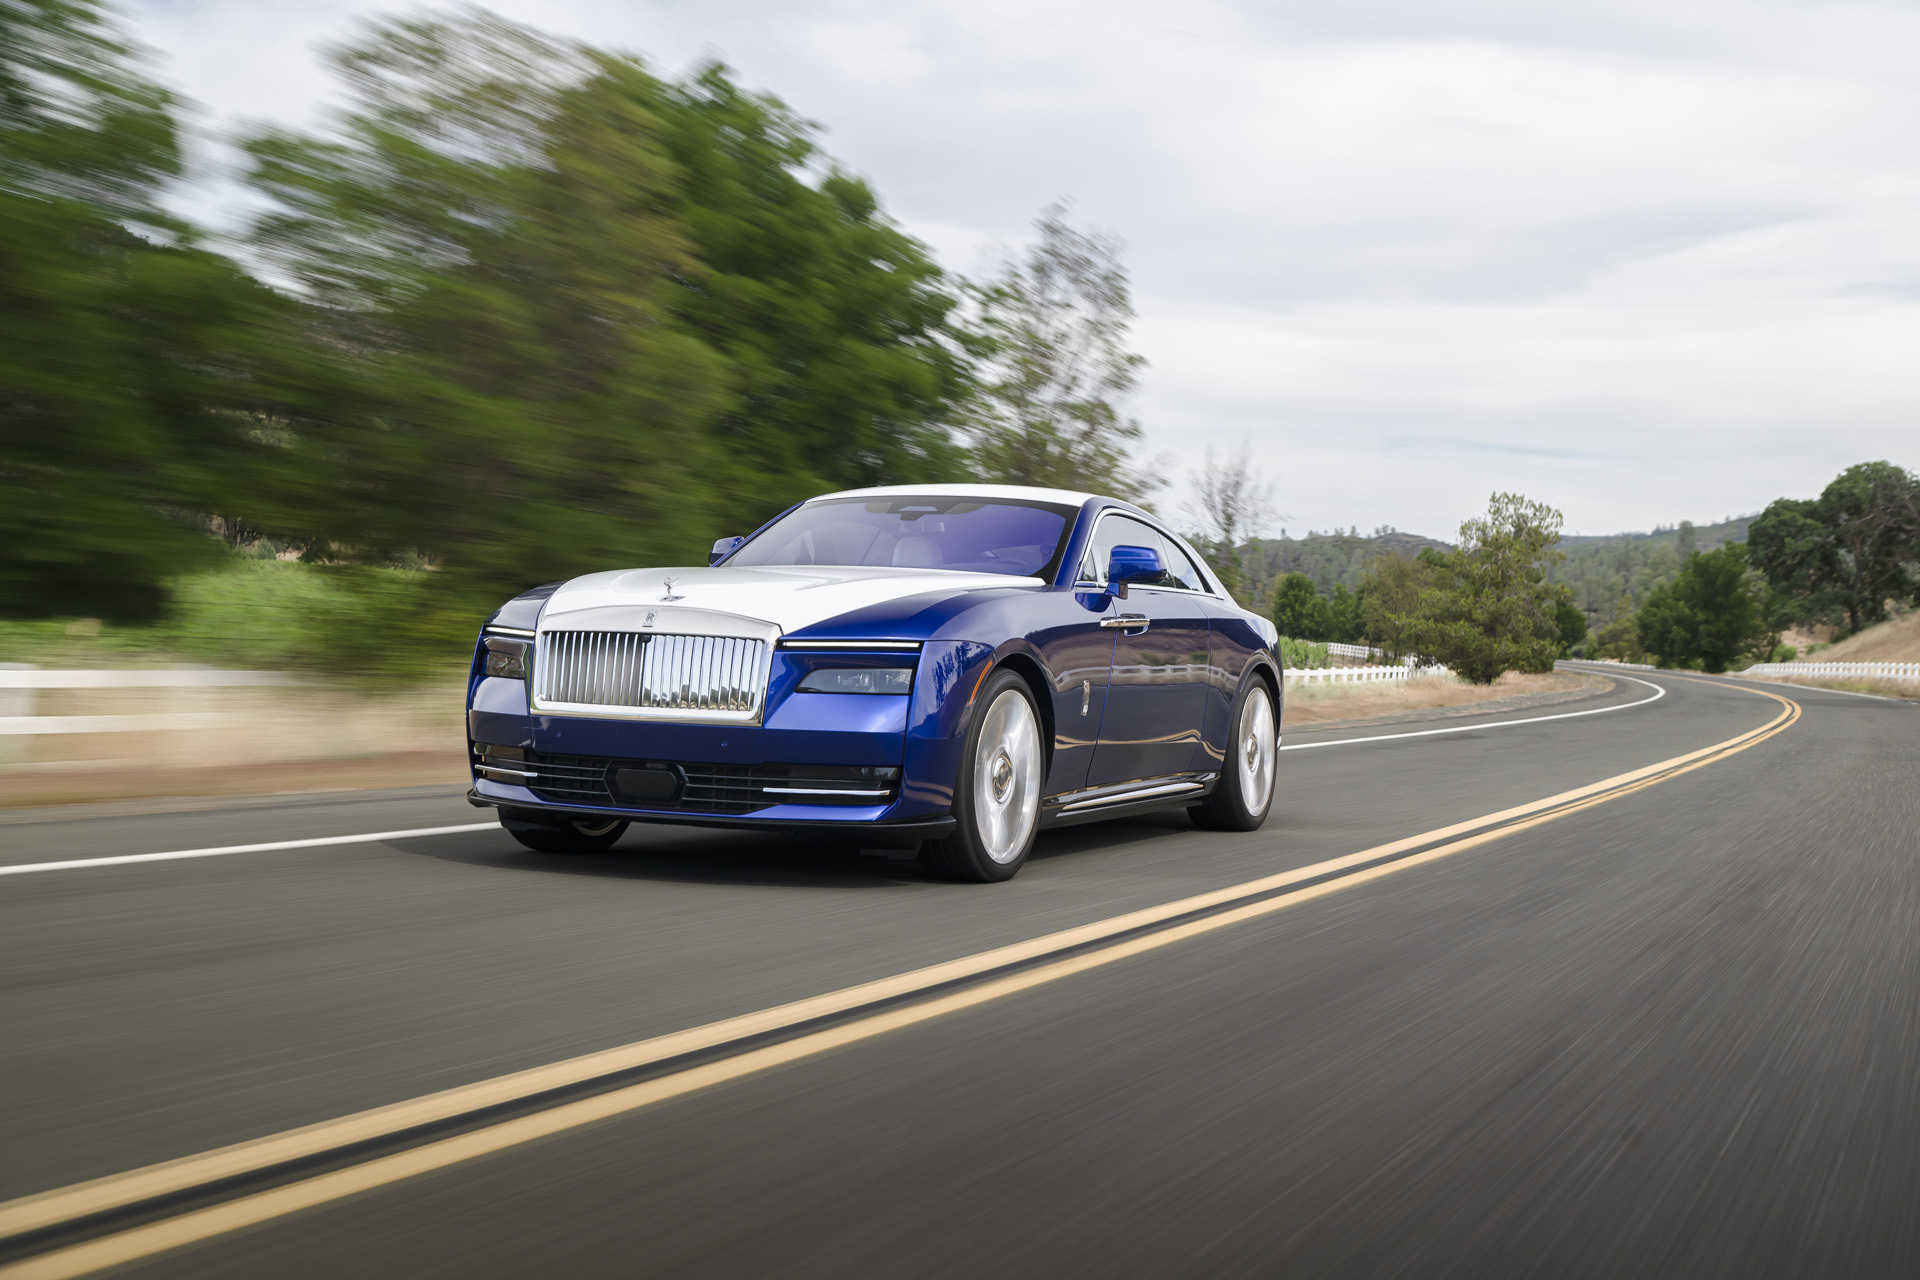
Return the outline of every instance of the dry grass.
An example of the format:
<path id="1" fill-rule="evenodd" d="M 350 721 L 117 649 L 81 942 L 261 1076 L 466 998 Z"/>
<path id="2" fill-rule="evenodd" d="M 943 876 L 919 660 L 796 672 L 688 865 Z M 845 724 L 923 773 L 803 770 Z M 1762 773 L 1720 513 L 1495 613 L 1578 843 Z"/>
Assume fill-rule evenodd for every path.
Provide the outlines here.
<path id="1" fill-rule="evenodd" d="M 1323 685 L 1288 686 L 1285 698 L 1283 728 L 1290 728 L 1388 716 L 1399 713 L 1461 707 L 1523 699 L 1530 703 L 1563 700 L 1606 687 L 1605 677 L 1573 672 L 1560 671 L 1540 674 L 1507 673 L 1491 685 L 1476 686 L 1451 676 L 1417 678 L 1402 684 Z"/>
<path id="2" fill-rule="evenodd" d="M 195 795 L 249 795 L 376 788 L 463 781 L 467 776 L 463 705 L 464 685 L 448 684 L 388 694 L 322 687 L 71 690 L 44 691 L 34 710 L 41 715 L 216 713 L 222 718 L 218 728 L 6 737 L 0 744 L 0 808 Z"/>
<path id="3" fill-rule="evenodd" d="M 1920 662 L 1920 611 L 1915 611 L 1904 617 L 1877 624 L 1845 640 L 1810 655 L 1802 654 L 1803 660 L 1813 662 Z"/>

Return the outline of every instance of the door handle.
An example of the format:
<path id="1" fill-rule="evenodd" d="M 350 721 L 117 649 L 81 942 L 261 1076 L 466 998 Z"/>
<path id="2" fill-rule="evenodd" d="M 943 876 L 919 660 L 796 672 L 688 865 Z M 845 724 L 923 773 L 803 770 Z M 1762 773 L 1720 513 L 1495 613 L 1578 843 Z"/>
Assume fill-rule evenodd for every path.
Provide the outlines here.
<path id="1" fill-rule="evenodd" d="M 1132 631 L 1146 631 L 1150 625 L 1150 620 L 1146 615 L 1132 614 L 1103 617 L 1099 623 L 1102 628 Z"/>

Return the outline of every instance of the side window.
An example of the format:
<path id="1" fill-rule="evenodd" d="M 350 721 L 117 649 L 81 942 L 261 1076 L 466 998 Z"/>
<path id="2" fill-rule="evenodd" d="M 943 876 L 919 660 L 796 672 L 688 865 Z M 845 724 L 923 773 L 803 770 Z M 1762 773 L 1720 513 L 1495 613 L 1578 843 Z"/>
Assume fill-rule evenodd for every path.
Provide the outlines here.
<path id="1" fill-rule="evenodd" d="M 1207 591 L 1206 580 L 1189 557 L 1172 540 L 1163 538 L 1162 557 L 1171 577 L 1181 586 L 1194 591 Z"/>
<path id="2" fill-rule="evenodd" d="M 1201 591 L 1205 590 L 1205 581 L 1187 556 L 1173 542 L 1151 527 L 1124 515 L 1108 515 L 1102 519 L 1096 530 L 1080 575 L 1081 580 L 1105 583 L 1106 569 L 1113 547 L 1120 545 L 1144 546 L 1156 550 L 1168 572 L 1166 584 Z"/>

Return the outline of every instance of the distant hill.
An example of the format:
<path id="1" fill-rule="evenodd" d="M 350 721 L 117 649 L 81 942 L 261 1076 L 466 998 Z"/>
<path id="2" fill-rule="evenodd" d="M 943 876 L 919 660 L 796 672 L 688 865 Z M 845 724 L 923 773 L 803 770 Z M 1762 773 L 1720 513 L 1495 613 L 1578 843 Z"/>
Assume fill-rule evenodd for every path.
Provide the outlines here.
<path id="1" fill-rule="evenodd" d="M 1312 578 L 1321 593 L 1331 593 L 1336 584 L 1356 588 L 1368 563 L 1377 556 L 1391 551 L 1414 556 L 1423 548 L 1451 549 L 1451 544 L 1384 526 L 1363 537 L 1357 531 L 1308 532 L 1303 538 L 1256 539 L 1242 547 L 1241 557 L 1249 588 L 1244 597 L 1264 607 L 1275 581 L 1288 573 L 1301 572 Z"/>
<path id="2" fill-rule="evenodd" d="M 1650 533 L 1633 532 L 1604 535 L 1562 535 L 1561 548 L 1570 554 L 1578 547 L 1636 542 L 1665 542 L 1677 548 L 1685 530 L 1691 529 L 1696 544 L 1693 549 L 1703 551 L 1713 550 L 1729 541 L 1745 541 L 1750 522 L 1757 517 L 1758 513 L 1730 518 L 1716 524 L 1697 526 L 1685 520 L 1678 526 L 1656 528 Z"/>
<path id="3" fill-rule="evenodd" d="M 1746 515 L 1699 527 L 1686 520 L 1674 527 L 1659 527 L 1649 533 L 1563 536 L 1560 546 L 1568 558 L 1551 573 L 1551 580 L 1572 586 L 1576 603 L 1588 616 L 1590 625 L 1597 629 L 1613 621 L 1620 614 L 1637 608 L 1651 590 L 1676 576 L 1688 552 L 1713 550 L 1730 541 L 1746 541 L 1749 524 L 1757 515 Z"/>
<path id="4" fill-rule="evenodd" d="M 1552 580 L 1570 585 L 1593 627 L 1603 627 L 1624 610 L 1636 609 L 1650 590 L 1677 575 L 1686 551 L 1711 551 L 1730 541 L 1745 541 L 1752 514 L 1697 527 L 1689 521 L 1647 532 L 1562 536 L 1560 548 L 1568 558 L 1551 573 Z M 1249 541 L 1240 552 L 1246 587 L 1241 597 L 1264 610 L 1274 583 L 1283 575 L 1297 571 L 1311 577 L 1322 594 L 1330 594 L 1337 584 L 1356 589 L 1371 559 L 1388 552 L 1416 555 L 1424 548 L 1453 549 L 1447 542 L 1382 526 L 1366 536 L 1355 529 Z"/>

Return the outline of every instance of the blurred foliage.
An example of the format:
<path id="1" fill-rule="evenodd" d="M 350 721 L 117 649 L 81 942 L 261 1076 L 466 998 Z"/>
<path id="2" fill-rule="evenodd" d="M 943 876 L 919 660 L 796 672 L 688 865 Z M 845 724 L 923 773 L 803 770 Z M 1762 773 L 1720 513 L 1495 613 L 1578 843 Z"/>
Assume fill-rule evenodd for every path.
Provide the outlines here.
<path id="1" fill-rule="evenodd" d="M 540 35 L 480 12 L 371 25 L 331 55 L 346 107 L 325 134 L 266 133 L 249 141 L 250 182 L 267 206 L 247 245 L 269 288 L 161 210 L 161 191 L 182 173 L 175 105 L 95 3 L 0 0 L 0 529 L 0 616 L 146 620 L 148 640 L 204 656 L 208 646 L 178 629 L 204 612 L 196 590 L 267 591 L 259 607 L 324 634 L 337 618 L 381 626 L 377 643 L 299 645 L 347 668 L 410 669 L 427 655 L 463 655 L 475 620 L 503 597 L 550 579 L 615 565 L 704 561 L 706 546 L 822 489 L 967 476 L 972 468 L 954 434 L 981 342 L 953 325 L 958 286 L 884 214 L 873 191 L 816 150 L 811 129 L 773 97 L 743 92 L 717 63 L 678 83 L 655 76 L 639 60 Z M 231 548 L 299 551 L 318 577 L 222 568 Z M 277 660 L 306 661 L 271 635 L 241 628 Z"/>
<path id="2" fill-rule="evenodd" d="M 968 470 L 944 425 L 970 386 L 952 314 L 957 298 L 927 251 L 884 217 L 872 189 L 819 155 L 810 129 L 773 96 L 744 94 L 720 65 L 707 65 L 685 84 L 663 86 L 655 110 L 684 194 L 675 209 L 705 271 L 675 298 L 676 313 L 725 360 L 727 401 L 716 424 L 710 483 L 730 524 L 720 532 L 748 532 L 777 510 L 827 489 L 966 476 Z M 824 163 L 826 173 L 814 186 L 802 177 Z"/>
<path id="3" fill-rule="evenodd" d="M 1121 413 L 1117 405 L 1134 387 L 1145 358 L 1127 350 L 1127 332 L 1135 315 L 1117 238 L 1070 227 L 1064 206 L 1054 205 L 1035 222 L 1039 236 L 1024 254 L 1005 261 L 993 279 L 968 287 L 972 313 L 964 340 L 979 360 L 977 396 L 967 402 L 965 422 L 980 480 L 1087 490 L 1141 501 L 1165 484 L 1162 476 L 1133 468 L 1131 452 L 1143 433 L 1139 423 Z"/>
<path id="4" fill-rule="evenodd" d="M 0 609 L 17 616 L 89 614 L 122 619 L 155 618 L 163 607 L 165 579 L 222 555 L 196 517 L 242 489 L 267 460 L 260 422 L 279 405 L 265 370 L 279 362 L 272 339 L 290 308 L 223 258 L 195 246 L 187 230 L 160 210 L 160 191 L 181 165 L 170 97 L 144 77 L 129 50 L 88 6 L 0 0 L 0 542 Z"/>
<path id="5" fill-rule="evenodd" d="M 1275 517 L 1271 487 L 1251 464 L 1250 446 L 1243 441 L 1239 450 L 1217 459 L 1209 445 L 1202 466 L 1193 474 L 1192 499 L 1185 512 L 1192 529 L 1187 538 L 1205 556 L 1224 587 L 1242 605 L 1257 609 L 1268 594 L 1249 577 L 1240 548 Z"/>
<path id="6" fill-rule="evenodd" d="M 147 623 L 119 623 L 94 619 L 0 621 L 0 660 L 57 668 L 113 667 L 188 663 L 247 669 L 308 670 L 376 680 L 414 679 L 461 666 L 469 659 L 469 645 L 449 652 L 418 643 L 390 645 L 387 639 L 428 618 L 428 574 L 396 568 L 328 567 L 234 556 L 207 570 L 172 580 L 170 605 L 163 620 Z"/>

